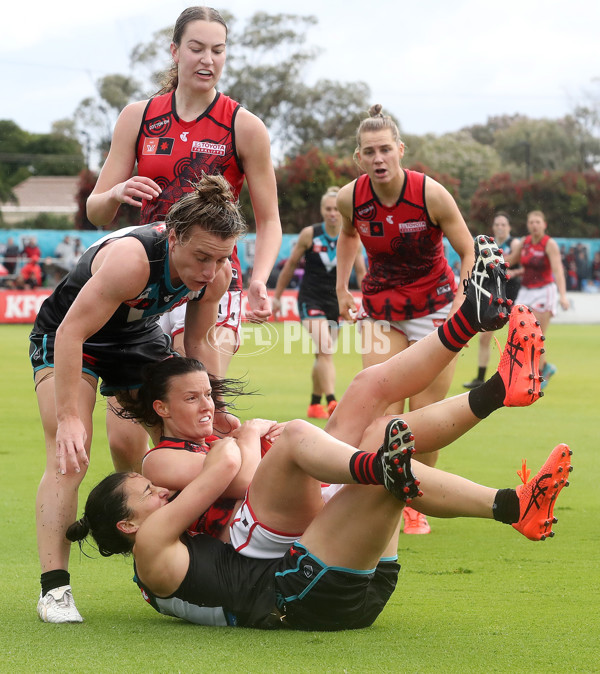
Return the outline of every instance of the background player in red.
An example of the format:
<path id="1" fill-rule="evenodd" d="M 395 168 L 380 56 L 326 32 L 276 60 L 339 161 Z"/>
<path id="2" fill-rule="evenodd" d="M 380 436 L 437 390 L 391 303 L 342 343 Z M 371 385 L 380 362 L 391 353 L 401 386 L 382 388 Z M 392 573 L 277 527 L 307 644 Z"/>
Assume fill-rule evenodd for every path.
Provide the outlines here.
<path id="1" fill-rule="evenodd" d="M 363 304 L 360 311 L 362 339 L 363 367 L 385 361 L 436 329 L 462 302 L 453 273 L 444 255 L 443 240 L 444 235 L 461 258 L 460 278 L 466 279 L 474 261 L 473 239 L 453 198 L 443 186 L 423 174 L 401 168 L 404 147 L 397 126 L 390 117 L 382 114 L 380 105 L 374 105 L 358 128 L 355 161 L 365 173 L 339 191 L 338 204 L 343 222 L 338 244 L 338 268 L 337 291 L 341 317 L 356 321 L 356 305 L 348 287 L 351 266 L 361 241 L 368 255 L 368 271 L 362 283 Z M 447 394 L 455 367 L 452 362 L 423 393 L 410 397 L 409 408 L 414 410 L 442 399 Z M 409 509 L 404 509 L 405 533 L 428 533 L 430 529 L 425 517 Z M 389 413 L 401 414 L 405 405 L 403 400 L 390 407 Z M 434 466 L 437 457 L 435 453 L 422 460 Z M 381 326 L 385 327 L 385 340 L 381 339 Z"/>
<path id="2" fill-rule="evenodd" d="M 523 238 L 507 258 L 507 262 L 512 266 L 522 265 L 523 275 L 517 301 L 530 307 L 540 322 L 545 335 L 552 316 L 556 315 L 558 302 L 565 312 L 570 307 L 566 292 L 566 281 L 559 248 L 555 240 L 546 233 L 547 225 L 544 213 L 535 209 L 527 214 L 527 227 L 529 234 Z M 557 371 L 556 366 L 547 361 L 546 355 L 542 355 L 540 369 L 544 380 L 542 388 L 546 386 L 549 380 Z"/>

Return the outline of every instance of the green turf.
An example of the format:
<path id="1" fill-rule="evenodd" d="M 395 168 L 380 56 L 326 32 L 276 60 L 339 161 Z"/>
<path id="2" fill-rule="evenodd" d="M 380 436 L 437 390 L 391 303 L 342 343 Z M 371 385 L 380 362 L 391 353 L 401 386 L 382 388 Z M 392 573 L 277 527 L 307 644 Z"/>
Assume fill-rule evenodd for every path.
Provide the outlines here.
<path id="1" fill-rule="evenodd" d="M 439 466 L 491 486 L 514 486 L 523 456 L 535 471 L 556 443 L 568 441 L 574 450 L 572 486 L 562 493 L 555 512 L 559 519 L 556 538 L 540 544 L 527 541 L 508 526 L 489 521 L 432 519 L 432 535 L 400 537 L 399 554 L 403 567 L 398 588 L 373 628 L 356 632 L 324 634 L 202 628 L 158 615 L 142 601 L 131 579 L 131 562 L 122 558 L 86 559 L 74 548 L 70 568 L 77 604 L 86 619 L 82 625 L 47 625 L 39 622 L 34 609 L 39 589 L 34 520 L 34 496 L 44 462 L 41 431 L 27 358 L 27 326 L 0 326 L 3 384 L 0 394 L 0 428 L 2 432 L 0 494 L 2 506 L 0 671 L 13 672 L 445 672 L 600 672 L 598 643 L 600 634 L 598 579 L 600 545 L 594 522 L 600 517 L 598 433 L 597 426 L 600 326 L 551 325 L 547 343 L 549 355 L 558 368 L 545 397 L 530 409 L 500 410 L 462 439 L 442 452 Z M 229 373 L 250 375 L 251 385 L 264 394 L 243 400 L 244 415 L 283 419 L 304 415 L 308 403 L 311 355 L 284 354 L 281 341 L 275 349 L 250 358 L 251 344 L 244 344 Z M 101 403 L 98 407 L 91 468 L 82 488 L 84 495 L 110 468 Z M 476 343 L 460 355 L 451 394 L 463 392 L 461 385 L 476 373 Z M 361 364 L 358 354 L 336 355 L 340 393 Z"/>

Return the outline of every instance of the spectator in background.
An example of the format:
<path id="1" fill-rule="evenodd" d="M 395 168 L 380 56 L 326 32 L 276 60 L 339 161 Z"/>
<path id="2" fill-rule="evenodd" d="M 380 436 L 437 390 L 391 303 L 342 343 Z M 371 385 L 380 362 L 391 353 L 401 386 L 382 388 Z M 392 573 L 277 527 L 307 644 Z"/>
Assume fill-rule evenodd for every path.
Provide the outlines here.
<path id="1" fill-rule="evenodd" d="M 8 286 L 9 282 L 8 276 L 8 272 L 4 264 L 0 263 L 0 288 L 5 288 Z"/>
<path id="2" fill-rule="evenodd" d="M 591 278 L 596 285 L 600 285 L 600 251 L 597 251 L 594 255 L 591 268 Z"/>
<path id="3" fill-rule="evenodd" d="M 576 291 L 580 290 L 580 279 L 577 272 L 577 268 L 576 263 L 574 259 L 568 259 L 567 266 L 565 272 L 566 282 L 566 286 L 568 291 Z"/>
<path id="4" fill-rule="evenodd" d="M 75 262 L 74 253 L 74 245 L 69 235 L 66 235 L 57 245 L 54 251 L 54 263 L 57 268 L 63 271 L 63 275 L 69 272 L 73 267 Z"/>
<path id="5" fill-rule="evenodd" d="M 21 269 L 15 281 L 15 289 L 23 290 L 24 289 L 34 289 L 42 286 L 42 269 L 39 263 L 39 256 L 34 255 L 27 260 Z"/>
<path id="6" fill-rule="evenodd" d="M 4 260 L 3 264 L 7 271 L 8 275 L 14 275 L 16 272 L 16 267 L 18 259 L 20 253 L 18 245 L 14 241 L 13 237 L 9 237 L 6 243 L 6 247 L 4 251 Z"/>
<path id="7" fill-rule="evenodd" d="M 578 280 L 578 290 L 583 290 L 584 281 L 590 277 L 590 266 L 587 247 L 582 243 L 578 243 L 575 247 L 575 264 Z"/>
<path id="8" fill-rule="evenodd" d="M 41 251 L 37 243 L 37 237 L 31 237 L 24 240 L 24 245 L 22 255 L 29 260 L 33 259 L 34 257 L 39 261 L 41 257 Z"/>
<path id="9" fill-rule="evenodd" d="M 78 261 L 83 254 L 85 250 L 85 248 L 82 243 L 80 237 L 74 238 L 74 248 L 73 253 L 74 265 Z"/>

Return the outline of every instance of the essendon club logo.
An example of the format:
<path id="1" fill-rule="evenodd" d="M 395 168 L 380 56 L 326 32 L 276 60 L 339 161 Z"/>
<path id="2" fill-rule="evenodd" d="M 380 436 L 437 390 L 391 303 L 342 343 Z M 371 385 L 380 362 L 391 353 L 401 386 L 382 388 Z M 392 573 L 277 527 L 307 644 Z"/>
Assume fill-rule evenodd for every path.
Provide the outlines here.
<path id="1" fill-rule="evenodd" d="M 226 155 L 226 146 L 222 144 L 215 143 L 204 141 L 193 141 L 191 151 L 193 153 L 198 153 L 222 156 Z"/>
<path id="2" fill-rule="evenodd" d="M 168 116 L 164 116 L 150 120 L 145 123 L 145 131 L 148 135 L 153 136 L 158 136 L 167 132 L 171 125 L 171 118 Z"/>
<path id="3" fill-rule="evenodd" d="M 159 137 L 161 138 L 145 138 L 143 142 L 142 151 L 142 155 L 171 155 L 173 150 L 174 138 Z"/>
<path id="4" fill-rule="evenodd" d="M 376 211 L 376 207 L 372 200 L 356 208 L 356 213 L 357 217 L 363 220 L 371 220 L 375 215 Z"/>
<path id="5" fill-rule="evenodd" d="M 360 234 L 364 236 L 375 237 L 384 237 L 384 228 L 382 222 L 375 222 L 357 221 L 357 228 Z"/>

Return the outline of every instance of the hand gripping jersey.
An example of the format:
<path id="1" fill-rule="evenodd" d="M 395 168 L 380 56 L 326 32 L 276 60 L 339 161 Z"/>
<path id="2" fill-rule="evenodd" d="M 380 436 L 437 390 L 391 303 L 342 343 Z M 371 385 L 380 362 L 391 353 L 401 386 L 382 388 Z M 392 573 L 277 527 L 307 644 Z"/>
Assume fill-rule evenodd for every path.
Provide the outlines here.
<path id="1" fill-rule="evenodd" d="M 363 308 L 367 315 L 376 320 L 401 321 L 425 316 L 439 310 L 453 300 L 456 290 L 456 281 L 444 254 L 442 230 L 430 221 L 425 202 L 425 175 L 414 171 L 404 170 L 405 179 L 401 194 L 396 204 L 390 208 L 382 205 L 373 191 L 369 177 L 365 173 L 356 180 L 353 197 L 353 225 L 357 230 L 368 256 L 368 271 L 362 283 Z"/>
<path id="2" fill-rule="evenodd" d="M 200 300 L 206 290 L 191 291 L 184 285 L 173 287 L 170 281 L 168 247 L 164 222 L 155 224 L 124 228 L 109 234 L 96 242 L 86 250 L 74 268 L 60 283 L 42 305 L 36 319 L 33 332 L 45 334 L 54 333 L 82 288 L 92 275 L 91 268 L 93 260 L 100 248 L 112 241 L 127 237 L 134 237 L 143 244 L 150 264 L 149 278 L 145 288 L 138 296 L 122 303 L 101 329 L 86 341 L 94 343 L 117 343 L 122 340 L 133 344 L 137 339 L 142 340 L 153 332 L 160 332 L 156 318 L 176 306 L 191 300 Z"/>
<path id="3" fill-rule="evenodd" d="M 531 236 L 527 235 L 523 242 L 521 254 L 521 264 L 524 270 L 522 281 L 523 286 L 529 288 L 535 288 L 544 286 L 554 282 L 550 261 L 545 251 L 546 246 L 550 236 L 545 234 L 538 243 L 533 243 Z"/>
<path id="4" fill-rule="evenodd" d="M 161 187 L 162 192 L 156 200 L 142 202 L 141 223 L 146 224 L 157 221 L 163 221 L 171 205 L 192 189 L 192 185 L 200 179 L 203 173 L 211 175 L 223 175 L 231 186 L 234 196 L 238 199 L 244 180 L 244 173 L 236 151 L 234 124 L 240 105 L 219 92 L 206 111 L 195 120 L 187 122 L 177 116 L 174 91 L 150 99 L 144 112 L 136 146 L 136 155 L 139 174 L 150 178 Z M 242 290 L 241 269 L 236 249 L 232 256 L 233 275 L 230 290 Z"/>
<path id="5" fill-rule="evenodd" d="M 205 533 L 215 538 L 219 538 L 227 526 L 237 503 L 237 499 L 221 497 L 210 506 L 187 530 L 190 535 Z M 158 449 L 166 449 L 174 451 L 185 451 L 196 453 L 207 454 L 210 450 L 212 442 L 219 440 L 218 435 L 205 437 L 205 444 L 201 445 L 190 441 L 166 437 L 161 437 L 159 442 L 155 447 L 148 450 L 141 461 L 143 462 L 149 454 Z"/>
<path id="6" fill-rule="evenodd" d="M 336 250 L 338 237 L 331 237 L 326 233 L 324 223 L 313 225 L 313 235 L 311 247 L 307 249 L 304 255 L 305 261 L 305 269 L 300 288 L 300 293 L 311 298 L 338 302 L 335 288 L 336 284 L 337 254 Z"/>

